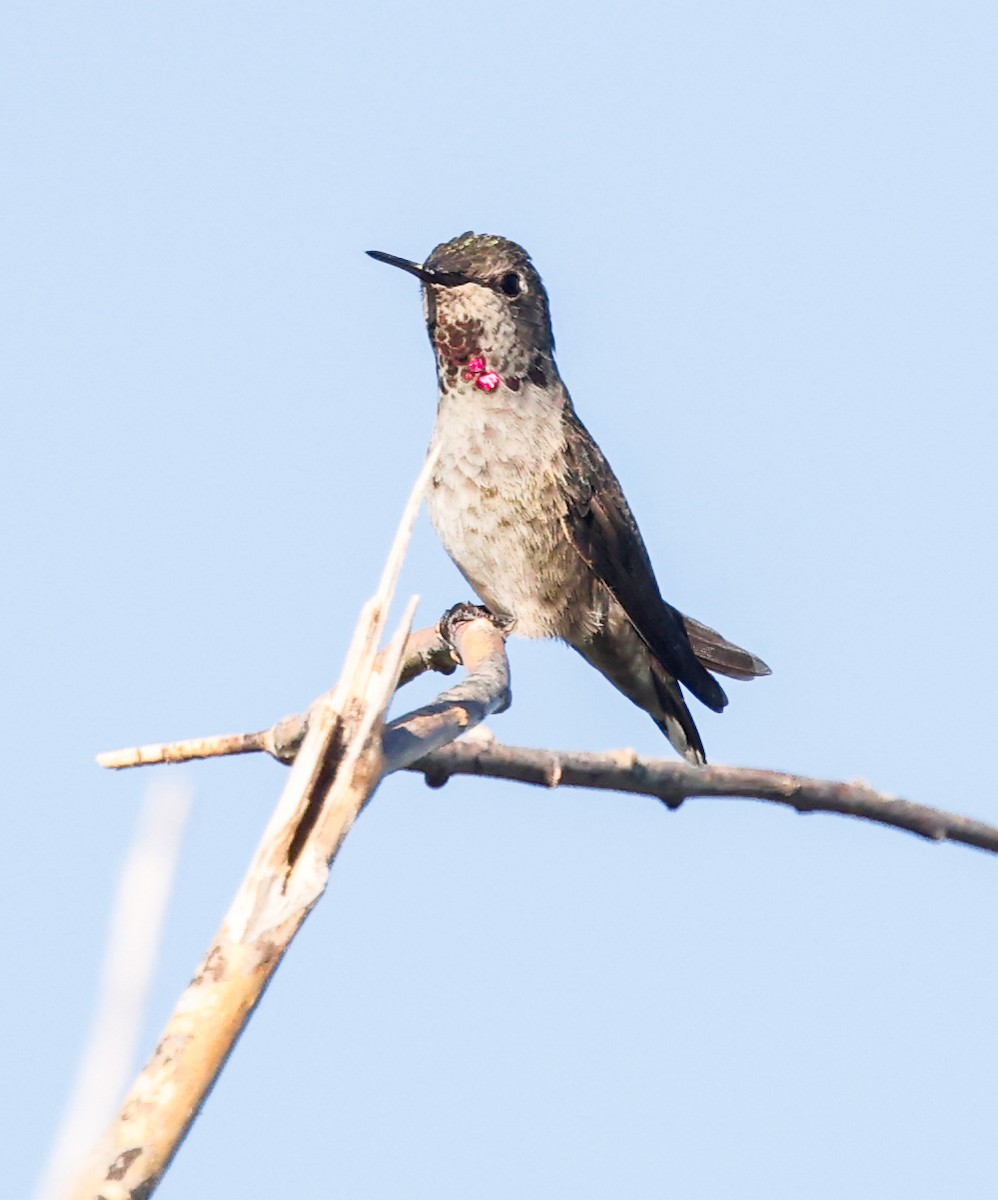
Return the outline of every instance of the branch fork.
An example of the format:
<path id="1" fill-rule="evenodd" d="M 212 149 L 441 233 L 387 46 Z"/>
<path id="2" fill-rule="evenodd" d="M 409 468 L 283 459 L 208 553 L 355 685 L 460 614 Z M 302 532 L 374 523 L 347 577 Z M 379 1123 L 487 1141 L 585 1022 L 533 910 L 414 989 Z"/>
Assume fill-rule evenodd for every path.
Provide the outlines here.
<path id="1" fill-rule="evenodd" d="M 441 787 L 457 774 L 509 779 L 548 788 L 579 786 L 655 797 L 672 810 L 691 797 L 746 797 L 786 805 L 800 812 L 834 812 L 899 828 L 933 840 L 950 840 L 998 853 L 998 827 L 875 792 L 867 784 L 826 781 L 774 771 L 718 766 L 696 767 L 678 761 L 639 757 L 632 749 L 595 753 L 510 746 L 497 743 L 481 722 L 510 706 L 511 692 L 503 623 L 476 605 L 456 605 L 433 627 L 411 632 L 414 597 L 383 651 L 389 606 L 415 514 L 433 463 L 430 457 L 416 483 L 376 594 L 362 611 L 339 683 L 302 713 L 283 718 L 265 731 L 142 746 L 100 755 L 98 762 L 111 769 L 262 751 L 292 766 L 287 782 L 244 879 L 189 987 L 184 991 L 156 1049 L 127 1096 L 119 1114 L 87 1164 L 71 1196 L 76 1200 L 133 1200 L 154 1191 L 293 938 L 327 885 L 330 867 L 351 826 L 384 777 L 397 770 L 419 771 L 430 786 Z M 426 706 L 386 723 L 385 712 L 397 688 L 428 669 L 449 675 L 462 664 L 465 677 Z"/>

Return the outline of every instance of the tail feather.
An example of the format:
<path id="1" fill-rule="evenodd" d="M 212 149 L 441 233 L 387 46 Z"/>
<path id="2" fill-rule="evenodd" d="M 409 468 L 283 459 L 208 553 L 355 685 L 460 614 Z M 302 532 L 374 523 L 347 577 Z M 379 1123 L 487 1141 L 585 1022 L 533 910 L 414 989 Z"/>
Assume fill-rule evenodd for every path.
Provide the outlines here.
<path id="1" fill-rule="evenodd" d="M 660 715 L 651 712 L 653 720 L 675 749 L 692 765 L 703 766 L 707 761 L 702 741 L 678 684 L 660 668 L 656 661 L 652 666 L 651 675 L 659 701 Z"/>
<path id="2" fill-rule="evenodd" d="M 692 765 L 706 765 L 706 757 L 703 744 L 679 682 L 652 652 L 621 606 L 611 601 L 607 610 L 605 622 L 596 630 L 588 630 L 584 636 L 568 643 L 634 703 L 648 713 L 674 748 Z M 689 617 L 682 617 L 684 627 L 693 653 L 703 668 L 737 679 L 748 679 L 770 673 L 768 666 L 758 657 L 728 641 L 716 631 Z"/>
<path id="3" fill-rule="evenodd" d="M 759 657 L 727 640 L 715 630 L 688 616 L 682 615 L 689 640 L 696 658 L 708 669 L 733 679 L 746 680 L 771 674 L 770 668 Z"/>

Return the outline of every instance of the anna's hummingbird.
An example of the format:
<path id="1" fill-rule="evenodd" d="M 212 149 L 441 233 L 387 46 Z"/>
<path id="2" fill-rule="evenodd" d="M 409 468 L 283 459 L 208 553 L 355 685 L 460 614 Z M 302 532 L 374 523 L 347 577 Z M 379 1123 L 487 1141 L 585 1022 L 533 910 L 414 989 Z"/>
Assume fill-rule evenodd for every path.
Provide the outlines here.
<path id="1" fill-rule="evenodd" d="M 526 251 L 506 238 L 468 233 L 438 246 L 422 265 L 374 250 L 370 256 L 410 272 L 422 281 L 425 317 L 437 362 L 439 401 L 432 443 L 440 451 L 427 496 L 430 518 L 453 561 L 491 611 L 525 637 L 562 638 L 653 719 L 675 748 L 692 764 L 705 764 L 703 745 L 679 685 L 718 713 L 727 703 L 725 692 L 706 668 L 739 680 L 770 673 L 759 658 L 677 611 L 662 598 L 644 542 L 614 472 L 577 415 L 557 369 L 546 290 Z"/>

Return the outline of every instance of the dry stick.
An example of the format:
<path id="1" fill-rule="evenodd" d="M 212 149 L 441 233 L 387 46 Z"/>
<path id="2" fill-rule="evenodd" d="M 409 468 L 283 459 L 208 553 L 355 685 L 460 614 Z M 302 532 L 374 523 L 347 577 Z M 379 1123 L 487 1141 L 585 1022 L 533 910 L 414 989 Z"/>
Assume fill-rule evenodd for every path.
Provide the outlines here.
<path id="1" fill-rule="evenodd" d="M 115 1200 L 151 1194 L 176 1151 L 298 928 L 325 888 L 331 862 L 356 817 L 380 781 L 383 764 L 381 732 L 384 711 L 396 687 L 415 600 L 383 656 L 375 654 L 385 626 L 387 608 L 421 494 L 432 462 L 428 461 L 412 494 L 376 597 L 366 605 L 356 629 L 341 681 L 327 699 L 310 711 L 307 732 L 285 788 L 247 874 L 197 974 L 181 998 L 150 1061 L 133 1086 L 114 1124 L 93 1154 L 71 1196 Z M 506 691 L 480 710 L 495 711 L 506 701 Z M 477 710 L 467 715 L 467 726 L 479 718 Z"/>
<path id="2" fill-rule="evenodd" d="M 471 606 L 457 606 L 442 621 L 450 630 L 452 620 L 463 615 L 478 616 L 449 635 L 455 643 L 468 675 L 461 683 L 443 693 L 430 705 L 389 723 L 383 731 L 384 776 L 408 767 L 414 762 L 450 742 L 494 713 L 504 711 L 511 702 L 509 667 L 505 649 L 505 637 L 489 619 L 477 615 L 485 610 L 476 610 Z"/>
<path id="3" fill-rule="evenodd" d="M 121 874 L 111 920 L 94 1021 L 84 1051 L 71 1097 L 44 1173 L 36 1191 L 35 1200 L 62 1200 L 84 1157 L 114 1110 L 131 1074 L 146 1009 L 146 1000 L 158 955 L 160 938 L 191 798 L 188 786 L 182 780 L 159 778 L 148 791 L 137 830 Z"/>
<path id="4" fill-rule="evenodd" d="M 232 1048 L 293 937 L 324 888 L 330 863 L 354 820 L 385 772 L 376 722 L 367 720 L 360 736 L 352 736 L 341 763 L 331 790 L 293 864 L 287 863 L 298 833 L 313 810 L 296 806 L 293 820 L 272 820 L 254 862 L 193 981 L 180 1000 L 155 1053 L 129 1094 L 116 1122 L 93 1157 L 72 1198 L 112 1200 L 150 1196 L 203 1103 Z M 404 748 L 400 762 L 421 756 L 439 740 L 439 727 L 444 724 L 451 737 L 508 704 L 508 676 L 502 636 L 489 621 L 480 618 L 454 630 L 454 642 L 469 671 L 467 678 L 429 705 L 391 723 L 393 735 Z M 322 756 L 314 743 L 325 736 L 326 717 L 312 708 L 306 736 L 279 807 L 280 813 L 299 771 L 321 782 Z M 385 675 L 381 712 L 394 689 Z M 360 747 L 351 760 L 360 769 L 346 770 L 350 747 Z M 396 636 L 396 655 L 400 654 L 402 628 Z"/>
<path id="5" fill-rule="evenodd" d="M 347 772 L 335 760 L 358 740 L 359 724 L 378 700 L 377 682 L 386 701 L 390 691 L 374 673 L 368 631 L 378 618 L 367 608 L 357 630 L 350 656 L 352 669 L 345 670 L 335 698 L 315 712 L 297 761 L 249 870 L 205 958 L 179 1002 L 154 1053 L 128 1095 L 118 1117 L 89 1162 L 73 1196 L 111 1200 L 151 1193 L 166 1169 L 291 940 L 316 898 L 293 886 L 294 866 L 289 851 L 308 816 L 320 805 L 348 795 L 340 805 L 341 832 L 345 834 L 371 780 L 353 759 Z"/>
<path id="6" fill-rule="evenodd" d="M 469 775 L 512 780 L 548 787 L 567 786 L 609 790 L 657 797 L 674 810 L 688 797 L 750 798 L 788 806 L 801 813 L 830 812 L 859 818 L 910 832 L 933 841 L 947 840 L 998 853 L 998 826 L 873 791 L 866 783 L 829 781 L 769 770 L 721 766 L 694 767 L 677 761 L 638 757 L 631 749 L 600 753 L 554 751 L 514 746 L 480 740 L 449 744 L 412 763 L 408 769 L 422 773 L 431 786 L 442 786 L 453 775 Z"/>

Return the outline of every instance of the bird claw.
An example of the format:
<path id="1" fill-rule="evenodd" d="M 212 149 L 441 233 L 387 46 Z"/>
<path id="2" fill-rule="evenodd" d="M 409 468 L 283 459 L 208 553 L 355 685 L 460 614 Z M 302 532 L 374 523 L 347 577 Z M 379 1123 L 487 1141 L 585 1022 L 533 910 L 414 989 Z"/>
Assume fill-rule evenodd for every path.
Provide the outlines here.
<path id="1" fill-rule="evenodd" d="M 441 635 L 448 644 L 453 646 L 453 630 L 455 625 L 477 619 L 488 619 L 504 637 L 511 631 L 515 623 L 515 619 L 507 615 L 494 613 L 486 607 L 468 602 L 461 602 L 448 609 L 441 618 L 438 625 Z"/>

